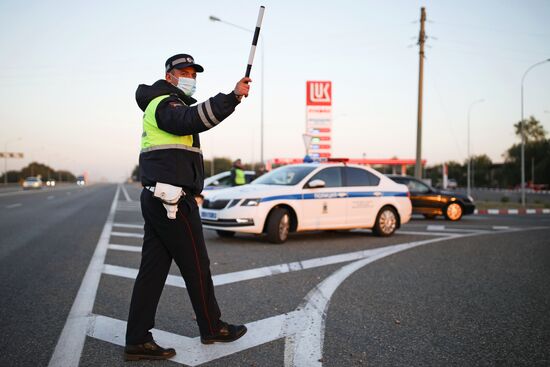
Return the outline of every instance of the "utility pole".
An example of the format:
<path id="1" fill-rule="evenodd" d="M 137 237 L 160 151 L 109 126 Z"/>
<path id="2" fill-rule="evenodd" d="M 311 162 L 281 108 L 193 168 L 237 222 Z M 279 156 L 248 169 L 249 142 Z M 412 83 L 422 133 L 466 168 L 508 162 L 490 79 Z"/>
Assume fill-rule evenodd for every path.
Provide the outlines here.
<path id="1" fill-rule="evenodd" d="M 416 154 L 415 175 L 417 179 L 422 179 L 422 157 L 421 153 L 422 137 L 422 107 L 423 85 L 423 72 L 424 50 L 424 46 L 426 38 L 425 31 L 425 24 L 426 16 L 425 7 L 421 7 L 421 17 L 420 21 L 421 25 L 418 43 L 420 47 L 419 52 L 419 75 L 418 98 L 417 130 Z"/>

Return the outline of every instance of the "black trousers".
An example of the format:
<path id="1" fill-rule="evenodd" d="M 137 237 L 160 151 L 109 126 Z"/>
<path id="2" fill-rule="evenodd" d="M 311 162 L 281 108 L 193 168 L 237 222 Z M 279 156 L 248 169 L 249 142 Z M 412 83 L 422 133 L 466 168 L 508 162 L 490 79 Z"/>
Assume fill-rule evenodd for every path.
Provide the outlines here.
<path id="1" fill-rule="evenodd" d="M 155 316 L 159 300 L 173 259 L 179 268 L 184 280 L 194 310 L 201 335 L 205 336 L 217 332 L 219 328 L 220 311 L 215 297 L 208 256 L 204 240 L 202 226 L 197 205 L 194 198 L 188 194 L 179 205 L 176 219 L 167 218 L 166 210 L 160 201 L 153 197 L 153 193 L 145 189 L 141 192 L 141 204 L 142 214 L 145 221 L 144 230 L 144 236 L 140 268 L 134 285 L 127 324 L 126 343 L 131 345 L 140 344 L 153 340 L 150 330 L 154 327 Z"/>

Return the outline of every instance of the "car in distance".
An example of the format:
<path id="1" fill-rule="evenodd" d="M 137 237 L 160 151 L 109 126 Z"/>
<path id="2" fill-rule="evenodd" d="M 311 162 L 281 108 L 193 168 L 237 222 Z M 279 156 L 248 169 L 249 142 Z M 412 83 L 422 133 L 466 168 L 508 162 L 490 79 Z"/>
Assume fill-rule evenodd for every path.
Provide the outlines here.
<path id="1" fill-rule="evenodd" d="M 204 180 L 204 185 L 203 192 L 195 197 L 198 204 L 201 205 L 204 199 L 205 195 L 209 194 L 211 190 L 217 190 L 225 188 L 232 187 L 231 178 L 231 171 L 225 171 L 209 177 Z M 247 184 L 254 180 L 256 178 L 256 174 L 254 171 L 244 170 L 245 176 L 245 180 Z"/>
<path id="2" fill-rule="evenodd" d="M 23 182 L 22 186 L 23 190 L 36 189 L 42 189 L 43 183 L 41 179 L 37 177 L 27 177 Z"/>
<path id="3" fill-rule="evenodd" d="M 448 179 L 447 182 L 447 188 L 450 189 L 457 189 L 458 185 L 456 180 L 454 179 Z"/>
<path id="4" fill-rule="evenodd" d="M 218 190 L 208 193 L 200 209 L 201 218 L 204 228 L 214 230 L 222 237 L 231 237 L 237 232 L 259 234 L 266 234 L 269 241 L 273 243 L 282 243 L 286 241 L 290 232 L 367 228 L 372 229 L 374 233 L 380 236 L 391 236 L 400 225 L 409 221 L 412 210 L 406 186 L 398 184 L 374 170 L 369 168 L 341 163 L 308 163 L 283 166 L 263 175 L 247 185 Z"/>
<path id="5" fill-rule="evenodd" d="M 473 198 L 456 192 L 452 192 L 436 189 L 415 178 L 409 176 L 391 175 L 387 176 L 396 182 L 407 186 L 409 190 L 414 214 L 421 214 L 428 219 L 432 219 L 438 216 L 443 216 L 448 220 L 453 221 L 457 221 L 461 219 L 463 215 L 473 214 L 475 210 L 475 206 Z"/>
<path id="6" fill-rule="evenodd" d="M 51 187 L 55 187 L 56 183 L 57 182 L 53 179 L 48 179 L 46 182 L 46 186 Z"/>
<path id="7" fill-rule="evenodd" d="M 204 190 L 214 190 L 231 187 L 232 186 L 231 179 L 231 171 L 225 171 L 209 177 L 204 180 Z M 246 170 L 244 171 L 245 175 L 245 179 L 247 184 L 254 180 L 257 174 L 253 171 Z"/>
<path id="8" fill-rule="evenodd" d="M 86 181 L 84 176 L 78 176 L 76 179 L 76 184 L 79 186 L 84 186 L 86 185 Z"/>

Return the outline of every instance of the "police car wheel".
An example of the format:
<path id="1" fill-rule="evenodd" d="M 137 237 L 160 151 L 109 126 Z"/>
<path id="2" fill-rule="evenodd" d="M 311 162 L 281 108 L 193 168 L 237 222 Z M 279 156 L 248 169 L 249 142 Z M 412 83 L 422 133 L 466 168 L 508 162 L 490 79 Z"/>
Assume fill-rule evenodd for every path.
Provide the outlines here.
<path id="1" fill-rule="evenodd" d="M 219 237 L 226 238 L 231 238 L 235 236 L 235 232 L 231 231 L 220 230 L 216 230 L 216 232 Z"/>
<path id="2" fill-rule="evenodd" d="M 268 219 L 266 228 L 267 236 L 268 241 L 272 243 L 279 244 L 283 243 L 287 240 L 290 229 L 290 216 L 288 210 L 281 208 L 276 208 L 272 210 L 272 211 Z"/>
<path id="3" fill-rule="evenodd" d="M 397 227 L 398 222 L 396 213 L 394 209 L 390 207 L 385 207 L 381 209 L 376 218 L 376 221 L 373 230 L 374 234 L 383 237 L 391 236 L 395 231 Z"/>

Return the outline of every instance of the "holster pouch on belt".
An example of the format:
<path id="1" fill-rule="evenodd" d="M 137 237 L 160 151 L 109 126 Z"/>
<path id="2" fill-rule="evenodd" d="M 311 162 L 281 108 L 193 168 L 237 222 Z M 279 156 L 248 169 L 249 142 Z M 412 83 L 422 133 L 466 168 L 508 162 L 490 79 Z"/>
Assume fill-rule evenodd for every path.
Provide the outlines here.
<path id="1" fill-rule="evenodd" d="M 176 215 L 178 208 L 178 204 L 181 198 L 185 196 L 185 193 L 181 187 L 174 186 L 169 184 L 161 183 L 157 182 L 155 188 L 153 196 L 159 199 L 163 204 L 167 212 L 167 217 L 170 219 L 176 219 Z"/>

